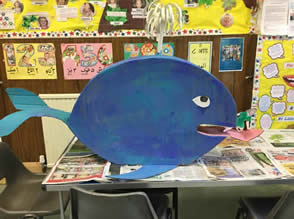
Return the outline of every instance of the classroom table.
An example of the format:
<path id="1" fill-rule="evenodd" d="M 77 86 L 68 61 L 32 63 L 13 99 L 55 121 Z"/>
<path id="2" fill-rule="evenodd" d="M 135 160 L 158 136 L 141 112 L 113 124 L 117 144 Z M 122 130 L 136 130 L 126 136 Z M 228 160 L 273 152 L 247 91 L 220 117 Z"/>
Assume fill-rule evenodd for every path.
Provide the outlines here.
<path id="1" fill-rule="evenodd" d="M 157 189 L 162 191 L 171 192 L 173 193 L 173 206 L 175 209 L 175 218 L 179 217 L 178 216 L 177 201 L 178 203 L 178 188 L 189 188 L 212 187 L 225 187 L 254 186 L 263 185 L 294 184 L 294 178 L 284 178 L 282 179 L 265 179 L 251 180 L 253 179 L 245 180 L 210 180 L 212 179 L 206 180 L 184 181 L 145 181 L 135 180 L 129 181 L 121 180 L 117 180 L 109 182 L 89 182 L 77 183 L 55 184 L 49 184 L 43 183 L 42 185 L 44 190 L 49 191 L 54 191 L 59 193 L 60 211 L 60 215 L 61 219 L 64 219 L 63 192 L 67 192 L 73 187 L 77 187 L 88 190 L 121 190 L 125 189 L 128 190 L 132 189 L 143 190 L 150 190 Z M 64 152 L 65 153 L 75 144 L 76 138 L 73 138 L 69 144 Z"/>

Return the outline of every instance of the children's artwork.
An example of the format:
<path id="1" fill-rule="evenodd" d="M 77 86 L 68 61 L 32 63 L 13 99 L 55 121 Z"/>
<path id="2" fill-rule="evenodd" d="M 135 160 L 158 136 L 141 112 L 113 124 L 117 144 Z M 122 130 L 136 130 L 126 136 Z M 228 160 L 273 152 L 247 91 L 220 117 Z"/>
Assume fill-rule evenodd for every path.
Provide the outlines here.
<path id="1" fill-rule="evenodd" d="M 264 129 L 284 129 L 293 124 L 294 120 L 294 69 L 292 64 L 293 62 L 293 53 L 292 49 L 294 44 L 294 40 L 289 38 L 279 40 L 266 37 L 259 37 L 258 42 L 254 86 L 253 92 L 252 107 L 257 109 L 256 115 L 252 122 L 256 127 L 260 127 Z"/>
<path id="2" fill-rule="evenodd" d="M 157 54 L 157 43 L 126 43 L 128 44 L 124 44 L 124 59 L 135 58 L 133 57 L 144 56 L 153 55 Z M 174 43 L 164 43 L 163 46 L 162 51 L 162 55 L 171 56 L 175 55 L 174 54 Z"/>
<path id="3" fill-rule="evenodd" d="M 24 16 L 23 17 L 23 21 L 22 26 L 30 30 L 46 30 L 49 28 L 50 24 L 48 13 L 44 12 L 45 13 L 35 13 L 37 14 L 31 13 L 27 14 Z"/>
<path id="4" fill-rule="evenodd" d="M 2 0 L 0 3 L 1 10 L 10 11 L 14 11 L 14 26 L 7 27 L 0 29 L 0 36 L 3 38 L 15 37 L 19 38 L 50 37 L 93 37 L 116 36 L 122 37 L 137 36 L 146 36 L 145 30 L 145 23 L 148 4 L 151 0 L 85 0 L 81 1 L 73 0 Z M 254 19 L 251 14 L 251 10 L 244 5 L 243 0 L 236 0 L 236 6 L 227 11 L 224 11 L 222 0 L 192 0 L 192 4 L 189 3 L 189 7 L 183 8 L 190 0 L 161 0 L 162 4 L 173 3 L 178 4 L 183 11 L 185 21 L 182 30 L 174 25 L 173 32 L 174 36 L 178 35 L 217 34 L 246 34 L 253 30 Z M 228 19 L 223 19 L 224 27 L 220 21 L 224 14 L 227 13 L 233 18 L 233 25 L 230 26 L 232 20 Z M 207 16 L 207 14 L 213 14 L 214 16 Z M 38 21 L 39 16 L 43 18 Z M 116 33 L 107 33 L 112 31 Z"/>
<path id="5" fill-rule="evenodd" d="M 108 32 L 113 30 L 124 29 L 141 29 L 141 30 L 145 28 L 145 19 L 142 19 L 142 16 L 145 16 L 143 11 L 142 11 L 145 0 L 135 0 L 139 2 L 137 3 L 130 0 L 107 0 L 107 3 L 101 18 L 98 30 L 100 32 Z M 136 6 L 136 8 L 133 7 Z M 140 8 L 137 7 L 140 6 Z"/>
<path id="6" fill-rule="evenodd" d="M 64 79 L 68 80 L 79 79 L 90 79 L 100 72 L 106 67 L 113 63 L 112 48 L 112 43 L 86 43 L 84 44 L 61 44 L 61 48 L 63 65 L 64 75 Z"/>
<path id="7" fill-rule="evenodd" d="M 15 27 L 14 18 L 14 14 L 12 10 L 0 10 L 0 29 L 6 29 L 6 30 L 10 29 L 14 29 Z"/>
<path id="8" fill-rule="evenodd" d="M 188 60 L 193 63 L 197 65 L 205 70 L 209 72 L 211 72 L 211 66 L 212 48 L 212 42 L 189 42 L 188 53 Z"/>
<path id="9" fill-rule="evenodd" d="M 36 43 L 29 44 L 23 43 L 21 44 L 3 44 L 3 48 L 5 60 L 7 79 L 11 80 L 20 79 L 57 79 L 56 66 L 55 53 L 55 49 L 54 45 L 50 43 L 42 44 L 34 44 Z"/>
<path id="10" fill-rule="evenodd" d="M 219 70 L 220 72 L 229 71 L 242 71 L 243 67 L 243 58 L 244 42 L 244 38 L 222 38 L 220 42 L 220 51 Z"/>

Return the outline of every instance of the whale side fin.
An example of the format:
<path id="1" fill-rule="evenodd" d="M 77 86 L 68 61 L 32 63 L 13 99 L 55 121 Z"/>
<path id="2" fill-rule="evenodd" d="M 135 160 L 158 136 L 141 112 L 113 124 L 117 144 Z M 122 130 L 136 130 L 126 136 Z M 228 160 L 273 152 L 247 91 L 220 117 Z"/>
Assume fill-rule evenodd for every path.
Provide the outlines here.
<path id="1" fill-rule="evenodd" d="M 21 110 L 4 117 L 0 122 L 0 136 L 6 136 L 13 132 L 16 128 L 20 126 L 23 122 L 32 117 L 40 117 L 44 116 L 56 118 L 62 121 L 67 124 L 68 118 L 69 120 L 70 113 L 55 109 L 49 108 L 45 102 L 38 96 L 31 92 L 24 89 L 18 88 L 7 88 L 6 91 L 16 109 Z"/>
<path id="2" fill-rule="evenodd" d="M 173 169 L 177 167 L 177 165 L 145 165 L 143 166 L 137 170 L 129 173 L 118 175 L 111 175 L 107 177 L 118 179 L 122 179 L 131 180 L 148 178 L 154 176 L 158 175 Z"/>

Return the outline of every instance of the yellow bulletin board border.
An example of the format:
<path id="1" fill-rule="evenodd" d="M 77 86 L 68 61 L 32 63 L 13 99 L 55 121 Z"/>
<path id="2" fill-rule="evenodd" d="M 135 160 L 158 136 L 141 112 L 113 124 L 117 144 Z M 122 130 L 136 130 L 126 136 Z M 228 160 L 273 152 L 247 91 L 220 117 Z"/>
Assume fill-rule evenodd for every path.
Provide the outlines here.
<path id="1" fill-rule="evenodd" d="M 265 36 L 259 35 L 257 41 L 256 53 L 255 68 L 254 76 L 253 81 L 253 86 L 252 97 L 251 108 L 253 109 L 257 109 L 258 107 L 259 94 L 260 82 L 260 75 L 262 72 L 261 65 L 262 67 L 262 57 L 264 50 L 264 43 L 265 41 L 284 40 L 294 40 L 294 37 L 282 36 Z M 256 114 L 252 115 L 251 125 L 252 127 L 256 127 L 257 119 L 257 114 L 255 113 Z"/>
<path id="2" fill-rule="evenodd" d="M 188 45 L 188 59 L 190 62 L 190 53 L 191 45 L 194 44 L 210 44 L 209 59 L 209 71 L 207 72 L 211 72 L 211 67 L 212 57 L 213 41 L 196 41 L 192 42 L 189 42 Z"/>

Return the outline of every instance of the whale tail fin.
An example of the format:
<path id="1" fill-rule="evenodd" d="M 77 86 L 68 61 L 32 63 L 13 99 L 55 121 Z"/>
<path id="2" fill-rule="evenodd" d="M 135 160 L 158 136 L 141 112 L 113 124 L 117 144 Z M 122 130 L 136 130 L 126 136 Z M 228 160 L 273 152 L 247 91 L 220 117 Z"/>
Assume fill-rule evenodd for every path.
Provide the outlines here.
<path id="1" fill-rule="evenodd" d="M 35 94 L 27 90 L 19 88 L 7 88 L 6 91 L 12 103 L 18 111 L 7 116 L 0 120 L 0 136 L 6 136 L 13 132 L 16 128 L 20 126 L 23 122 L 32 117 L 39 117 L 46 116 L 56 118 L 63 121 L 67 124 L 68 118 L 69 120 L 70 113 L 48 107 L 46 103 Z"/>
<path id="2" fill-rule="evenodd" d="M 152 177 L 163 173 L 173 169 L 177 167 L 177 165 L 145 165 L 140 168 L 139 169 L 132 172 L 127 173 L 119 175 L 111 175 L 107 177 L 118 179 L 133 180 L 138 179 L 142 179 Z"/>

